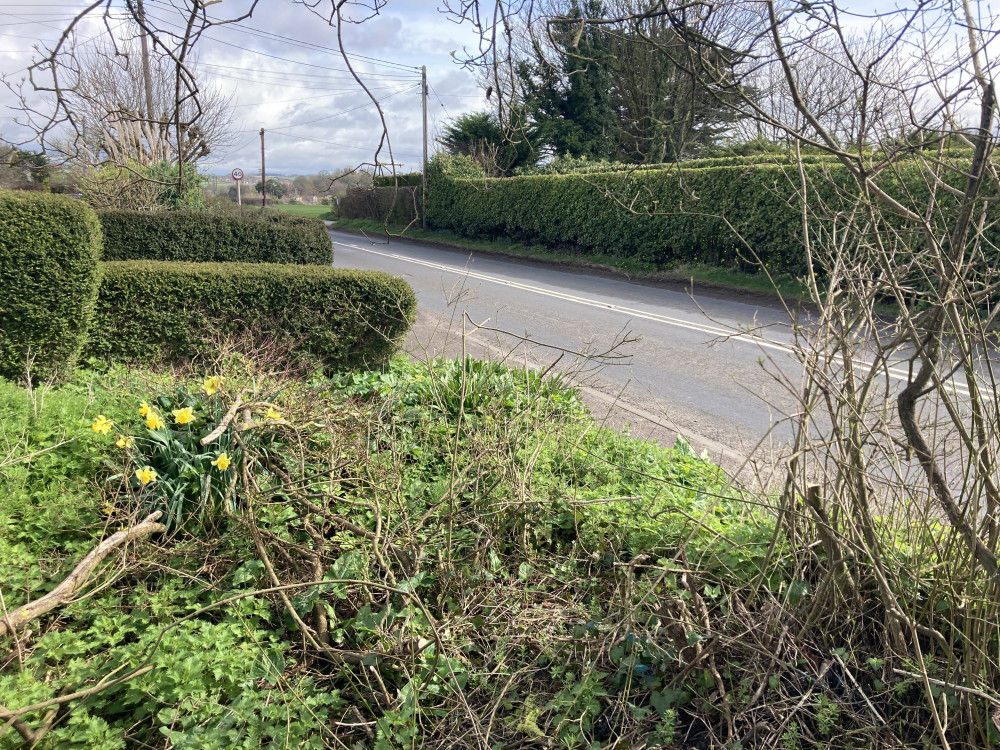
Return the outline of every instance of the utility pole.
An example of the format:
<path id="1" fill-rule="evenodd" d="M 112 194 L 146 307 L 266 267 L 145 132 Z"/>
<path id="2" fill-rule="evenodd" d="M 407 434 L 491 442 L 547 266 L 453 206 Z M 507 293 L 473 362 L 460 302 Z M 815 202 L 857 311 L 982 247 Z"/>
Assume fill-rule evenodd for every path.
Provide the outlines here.
<path id="1" fill-rule="evenodd" d="M 428 140 L 427 107 L 428 90 L 426 72 L 426 64 L 421 69 L 422 83 L 421 81 L 422 104 L 423 134 L 423 158 L 422 181 L 422 226 L 426 231 L 427 225 L 427 177 L 428 155 Z"/>
<path id="2" fill-rule="evenodd" d="M 152 122 L 154 115 L 154 109 L 152 95 L 152 88 L 148 45 L 147 36 L 144 26 L 145 22 L 145 18 L 143 6 L 143 0 L 137 0 L 137 16 L 140 23 L 140 37 L 142 57 L 142 69 L 144 82 L 146 110 L 146 119 L 152 131 Z"/>
<path id="3" fill-rule="evenodd" d="M 262 207 L 266 207 L 266 177 L 265 154 L 265 132 L 264 128 L 260 128 L 261 150 L 262 196 Z"/>

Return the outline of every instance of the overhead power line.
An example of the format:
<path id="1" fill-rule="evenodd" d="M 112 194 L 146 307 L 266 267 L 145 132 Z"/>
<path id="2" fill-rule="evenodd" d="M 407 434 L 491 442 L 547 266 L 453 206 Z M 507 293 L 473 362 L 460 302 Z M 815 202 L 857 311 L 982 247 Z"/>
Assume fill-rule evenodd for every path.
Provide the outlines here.
<path id="1" fill-rule="evenodd" d="M 267 38 L 280 40 L 296 46 L 324 51 L 339 56 L 343 53 L 340 49 L 298 39 L 251 26 L 246 23 L 239 22 L 226 24 L 226 26 L 242 30 L 254 35 L 262 36 Z M 419 72 L 419 67 L 356 53 L 347 53 L 348 57 L 364 60 L 376 64 L 408 71 Z M 154 4 L 166 7 L 171 7 L 169 2 L 165 0 L 148 0 Z"/>
<path id="2" fill-rule="evenodd" d="M 276 133 L 276 135 L 296 140 L 300 140 L 336 146 L 341 148 L 345 148 L 372 152 L 375 150 L 374 146 L 366 147 L 346 144 L 329 141 L 291 134 L 280 133 Z M 420 159 L 422 155 L 406 152 L 394 151 L 394 155 L 409 156 Z M 274 131 L 269 130 L 268 132 L 274 134 Z"/>
<path id="3" fill-rule="evenodd" d="M 276 55 L 253 49 L 241 44 L 233 43 L 202 33 L 201 38 L 248 53 L 300 66 L 329 71 L 351 74 L 351 71 L 344 68 L 336 68 L 331 66 L 304 62 Z M 184 31 L 183 27 L 166 19 L 155 17 L 148 13 L 146 17 L 157 22 Z M 402 77 L 397 74 L 370 72 L 364 72 L 365 77 L 378 77 L 399 79 Z"/>
<path id="4" fill-rule="evenodd" d="M 256 84 L 263 87 L 280 87 L 284 89 L 295 89 L 333 93 L 356 93 L 361 90 L 357 85 L 347 86 L 354 81 L 341 81 L 333 85 L 336 87 L 311 86 L 303 85 L 307 82 L 289 81 L 281 81 L 244 77 L 213 71 L 205 71 L 209 76 Z M 386 85 L 373 87 L 373 90 L 395 92 L 397 88 Z"/>
<path id="5" fill-rule="evenodd" d="M 350 109 L 335 113 L 326 114 L 322 117 L 311 120 L 305 122 L 297 123 L 277 128 L 273 128 L 271 132 L 276 131 L 286 130 L 297 127 L 302 127 L 329 119 L 372 106 L 375 102 L 369 101 Z M 416 88 L 419 88 L 419 84 L 402 90 L 381 98 L 383 101 Z"/>

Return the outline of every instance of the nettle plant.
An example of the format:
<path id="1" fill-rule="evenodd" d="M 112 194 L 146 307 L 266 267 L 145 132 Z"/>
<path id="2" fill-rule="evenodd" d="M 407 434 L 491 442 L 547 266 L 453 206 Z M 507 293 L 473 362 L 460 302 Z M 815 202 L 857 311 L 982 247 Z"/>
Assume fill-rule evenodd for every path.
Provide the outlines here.
<path id="1" fill-rule="evenodd" d="M 225 514 L 238 512 L 243 493 L 241 487 L 283 442 L 276 427 L 288 424 L 272 398 L 243 402 L 243 392 L 233 397 L 224 388 L 221 376 L 209 376 L 197 389 L 181 383 L 172 394 L 160 394 L 138 404 L 134 424 L 117 424 L 100 414 L 91 426 L 94 433 L 114 438 L 114 445 L 120 451 L 119 459 L 110 463 L 113 472 L 107 482 L 123 484 L 138 501 L 138 513 L 145 514 L 161 510 L 168 529 L 196 532 L 214 527 Z M 109 517 L 115 512 L 114 503 L 106 502 L 102 510 Z"/>

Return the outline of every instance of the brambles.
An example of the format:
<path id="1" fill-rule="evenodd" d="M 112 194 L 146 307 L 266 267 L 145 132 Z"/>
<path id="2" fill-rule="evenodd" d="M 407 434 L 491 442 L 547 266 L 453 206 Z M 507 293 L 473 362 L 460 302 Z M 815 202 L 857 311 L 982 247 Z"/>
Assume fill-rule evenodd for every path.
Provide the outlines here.
<path id="1" fill-rule="evenodd" d="M 84 449 L 93 458 L 71 470 L 91 476 L 88 492 L 50 501 L 58 512 L 25 545 L 10 547 L 10 517 L 0 517 L 5 601 L 15 606 L 71 565 L 88 538 L 160 507 L 173 516 L 171 535 L 157 547 L 139 546 L 96 581 L 91 595 L 68 607 L 24 649 L 24 671 L 0 670 L 0 691 L 10 710 L 96 683 L 107 671 L 152 669 L 63 712 L 50 742 L 188 747 L 285 746 L 290 743 L 323 746 L 331 735 L 364 747 L 433 746 L 538 742 L 574 749 L 620 742 L 708 746 L 744 736 L 773 713 L 796 723 L 770 722 L 773 742 L 837 741 L 838 736 L 870 737 L 871 720 L 849 684 L 852 676 L 885 714 L 907 717 L 904 701 L 872 691 L 874 677 L 896 686 L 883 661 L 877 674 L 862 658 L 892 659 L 879 643 L 829 644 L 818 630 L 781 636 L 809 610 L 813 570 L 795 568 L 793 555 L 781 546 L 767 553 L 775 516 L 750 502 L 683 441 L 668 450 L 599 428 L 571 389 L 535 373 L 474 361 L 393 362 L 386 371 L 350 373 L 305 382 L 235 354 L 181 380 L 113 369 L 51 393 L 42 420 L 68 420 L 73 441 L 46 456 L 62 462 Z M 43 491 L 45 477 L 15 472 L 0 487 L 16 504 Z M 816 680 L 816 664 L 840 657 L 844 662 Z M 2 418 L 8 442 L 24 422 Z M 64 530 L 60 514 L 89 520 Z M 112 425 L 106 434 L 92 430 L 100 414 Z M 80 540 L 66 550 L 57 541 L 69 532 Z M 148 468 L 156 474 L 146 485 L 134 473 Z M 24 720 L 37 727 L 42 712 L 29 712 Z M 39 574 L 43 557 L 57 561 Z"/>

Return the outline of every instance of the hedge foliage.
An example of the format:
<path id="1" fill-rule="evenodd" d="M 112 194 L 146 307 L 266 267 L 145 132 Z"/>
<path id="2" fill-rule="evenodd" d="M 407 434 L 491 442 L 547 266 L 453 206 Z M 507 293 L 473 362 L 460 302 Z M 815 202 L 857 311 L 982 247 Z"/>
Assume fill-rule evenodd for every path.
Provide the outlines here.
<path id="1" fill-rule="evenodd" d="M 373 178 L 373 187 L 422 187 L 422 172 L 410 172 L 407 173 L 380 175 Z"/>
<path id="2" fill-rule="evenodd" d="M 34 379 L 43 380 L 63 373 L 74 364 L 86 338 L 99 283 L 98 259 L 101 252 L 101 229 L 96 214 L 83 202 L 59 195 L 0 191 L 0 376 L 12 379 L 24 378 L 28 356 L 33 358 L 31 369 Z"/>
<path id="3" fill-rule="evenodd" d="M 449 229 L 465 236 L 490 238 L 501 237 L 557 248 L 578 249 L 591 253 L 633 258 L 665 267 L 682 261 L 755 268 L 757 257 L 771 272 L 800 274 L 805 270 L 797 167 L 737 158 L 731 166 L 710 161 L 710 166 L 603 172 L 589 174 L 533 175 L 494 179 L 469 175 L 470 165 L 451 159 L 433 161 L 429 171 L 428 220 L 433 227 Z M 857 191 L 847 170 L 825 158 L 808 161 L 805 173 L 811 185 L 810 206 L 817 221 L 816 232 L 826 231 L 823 217 L 850 210 L 849 197 Z M 896 175 L 886 175 L 883 187 L 922 211 L 929 196 L 926 180 L 916 162 Z M 950 176 L 961 187 L 961 164 Z M 947 212 L 950 198 L 939 199 L 939 208 Z M 1000 233 L 994 228 L 990 239 L 996 242 Z"/>
<path id="4" fill-rule="evenodd" d="M 337 214 L 340 218 L 351 219 L 366 219 L 393 224 L 410 224 L 418 219 L 422 193 L 418 187 L 402 186 L 398 187 L 350 188 L 338 201 Z"/>
<path id="5" fill-rule="evenodd" d="M 102 263 L 103 279 L 97 304 L 94 329 L 86 354 L 104 359 L 179 362 L 212 352 L 220 339 L 246 335 L 254 342 L 288 344 L 315 357 L 329 370 L 382 365 L 392 355 L 414 319 L 416 302 L 412 289 L 401 279 L 380 272 L 334 269 L 330 267 L 258 264 L 127 261 Z"/>
<path id="6" fill-rule="evenodd" d="M 186 211 L 154 212 L 111 210 L 98 212 L 105 237 L 104 260 L 144 260 L 302 264 L 329 265 L 333 262 L 333 245 L 325 226 L 320 220 L 249 208 L 239 212 Z"/>

